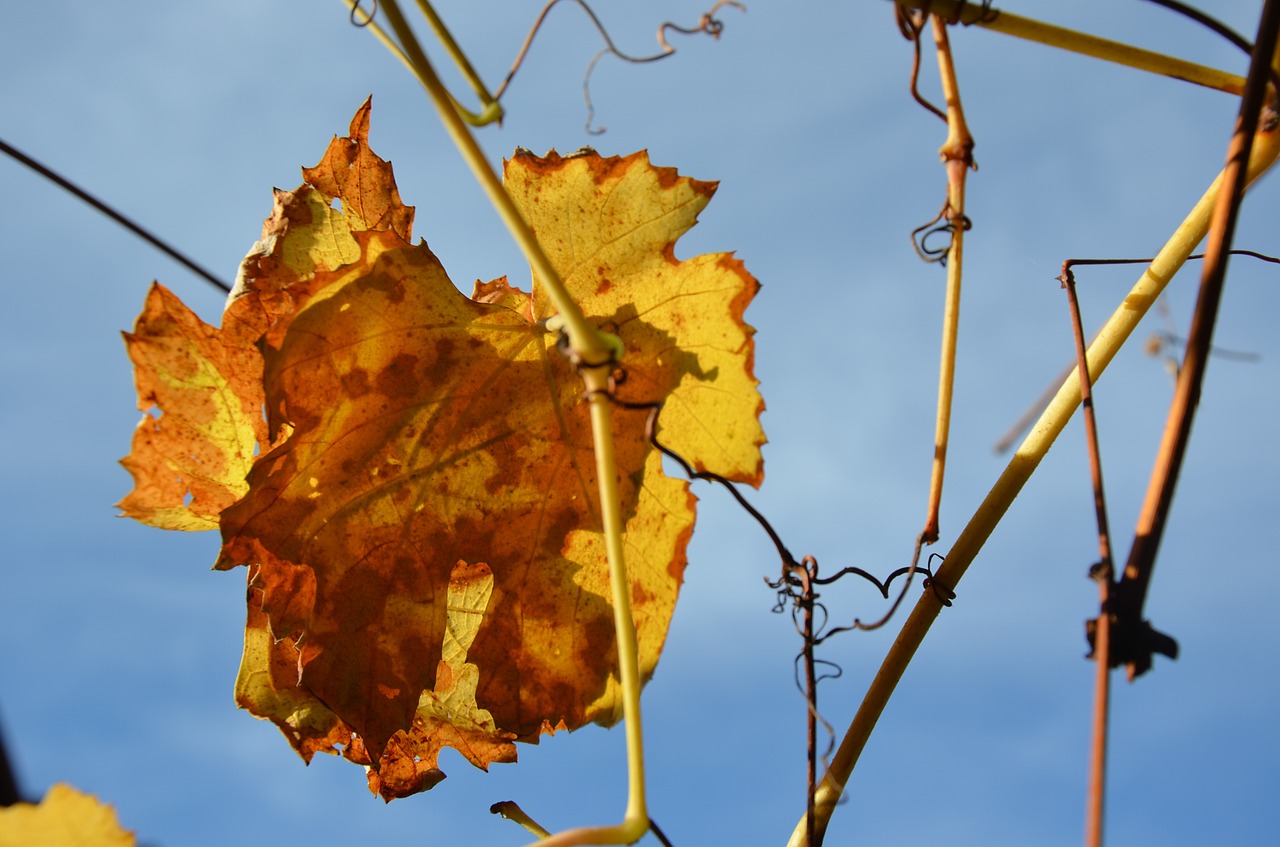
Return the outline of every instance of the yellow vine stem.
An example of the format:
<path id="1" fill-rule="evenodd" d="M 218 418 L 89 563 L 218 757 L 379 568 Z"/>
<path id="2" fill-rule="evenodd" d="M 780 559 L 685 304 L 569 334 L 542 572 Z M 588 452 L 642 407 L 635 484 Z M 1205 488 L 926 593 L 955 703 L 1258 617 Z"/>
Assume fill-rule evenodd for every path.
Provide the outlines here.
<path id="1" fill-rule="evenodd" d="M 474 126 L 496 122 L 500 123 L 504 113 L 499 103 L 494 99 L 465 54 L 461 49 L 428 0 L 417 0 L 418 8 L 428 22 L 433 31 L 466 79 L 481 102 L 483 109 L 479 115 L 474 115 L 459 107 L 466 121 Z"/>
<path id="2" fill-rule="evenodd" d="M 970 520 L 934 576 L 940 589 L 954 588 L 1082 401 L 1077 371 L 1072 371 Z M 818 788 L 815 804 L 815 829 L 819 843 L 866 742 L 906 668 L 942 607 L 939 592 L 925 590 L 886 655 Z M 1096 381 L 1152 305 L 1207 232 L 1222 178 L 1220 174 L 1153 260 L 1090 345 L 1087 356 L 1089 372 Z M 1274 127 L 1256 134 L 1248 171 L 1250 184 L 1271 166 L 1280 154 L 1280 130 Z M 803 847 L 807 822 L 801 819 L 789 841 L 789 847 Z M 945 738 L 946 726 L 933 727 L 940 738 Z"/>
<path id="3" fill-rule="evenodd" d="M 1244 78 L 1240 76 L 1129 45 L 1008 13 L 994 8 L 983 8 L 983 4 L 970 0 L 894 0 L 905 8 L 925 9 L 954 23 L 979 26 L 997 32 L 1164 76 L 1182 80 L 1216 90 L 1238 95 L 1243 92 Z"/>
<path id="4" fill-rule="evenodd" d="M 435 33 L 476 92 L 484 107 L 480 113 L 474 113 L 462 106 L 452 94 L 448 94 L 451 103 L 465 121 L 472 126 L 482 126 L 496 122 L 500 123 L 504 114 L 502 107 L 490 94 L 470 63 L 438 16 L 425 0 L 418 0 L 420 8 Z M 368 29 L 423 85 L 427 86 L 414 63 L 394 40 L 380 26 L 369 11 L 362 9 L 358 0 L 343 0 L 360 27 Z"/>
<path id="5" fill-rule="evenodd" d="M 609 374 L 619 352 L 619 342 L 589 323 L 566 289 L 562 279 L 502 185 L 414 36 L 395 0 L 380 0 L 379 5 L 437 110 L 445 128 L 525 256 L 556 309 L 574 355 L 582 362 L 604 364 L 582 367 L 592 423 L 603 524 L 611 581 L 628 756 L 629 793 L 625 819 L 616 826 L 573 829 L 537 842 L 540 847 L 598 844 L 629 844 L 641 838 L 649 827 L 645 793 L 640 708 L 640 678 L 637 643 L 630 603 L 630 588 L 624 559 L 623 530 L 612 433 L 611 406 L 607 397 Z"/>
<path id="6" fill-rule="evenodd" d="M 974 144 L 965 120 L 945 21 L 941 16 L 931 15 L 931 23 L 938 55 L 940 77 L 947 106 L 948 135 L 939 152 L 949 174 L 946 216 L 953 226 L 946 262 L 947 278 L 944 308 L 935 433 L 935 452 L 932 467 L 927 518 L 920 537 L 923 543 L 931 544 L 937 541 L 939 534 L 939 515 L 949 438 L 959 320 L 964 236 L 968 223 L 964 213 L 966 175 L 973 166 L 972 151 Z"/>

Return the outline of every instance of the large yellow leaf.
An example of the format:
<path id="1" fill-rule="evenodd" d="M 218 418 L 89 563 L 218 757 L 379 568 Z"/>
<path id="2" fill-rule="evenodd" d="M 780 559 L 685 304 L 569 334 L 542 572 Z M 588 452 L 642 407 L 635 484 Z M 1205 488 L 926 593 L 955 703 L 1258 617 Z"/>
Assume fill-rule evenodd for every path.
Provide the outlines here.
<path id="1" fill-rule="evenodd" d="M 368 103 L 299 190 L 276 193 L 277 208 L 245 265 L 219 341 L 256 354 L 267 421 L 241 498 L 217 514 L 225 541 L 217 567 L 251 566 L 250 609 L 237 700 L 278 724 L 305 759 L 323 749 L 371 766 L 370 786 L 388 798 L 427 788 L 442 777 L 435 760 L 441 745 L 457 747 L 476 765 L 515 759 L 511 739 L 535 741 L 542 732 L 620 718 L 614 629 L 590 428 L 580 380 L 546 323 L 551 308 L 536 279 L 532 296 L 495 279 L 461 295 L 428 247 L 408 243 L 410 211 L 400 204 L 388 166 L 367 150 Z M 506 184 L 587 315 L 626 345 L 618 396 L 633 403 L 664 401 L 661 437 L 697 467 L 757 485 L 761 478 L 759 410 L 763 407 L 752 372 L 752 331 L 741 318 L 758 284 L 729 253 L 677 260 L 674 243 L 694 222 L 715 188 L 650 165 L 644 153 L 610 159 L 593 154 L 539 158 L 522 152 L 506 165 Z M 642 674 L 647 680 L 658 660 L 683 574 L 696 501 L 684 480 L 668 479 L 645 432 L 646 410 L 618 407 L 615 414 L 616 452 Z"/>

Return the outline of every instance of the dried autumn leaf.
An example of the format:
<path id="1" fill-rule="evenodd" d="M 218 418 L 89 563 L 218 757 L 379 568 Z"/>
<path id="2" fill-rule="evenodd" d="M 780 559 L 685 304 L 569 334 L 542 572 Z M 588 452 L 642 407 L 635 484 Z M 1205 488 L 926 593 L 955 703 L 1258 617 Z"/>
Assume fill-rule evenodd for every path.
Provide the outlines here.
<path id="1" fill-rule="evenodd" d="M 250 612 L 238 702 L 278 723 L 305 759 L 320 749 L 372 766 L 370 785 L 389 799 L 426 788 L 442 777 L 434 763 L 441 745 L 457 747 L 477 766 L 514 759 L 511 738 L 533 741 L 545 730 L 617 721 L 620 708 L 609 579 L 598 515 L 596 470 L 580 380 L 545 326 L 551 307 L 536 282 L 531 296 L 498 279 L 463 297 L 426 245 L 411 246 L 389 167 L 367 151 L 368 103 L 352 122 L 352 138 L 336 140 L 320 166 L 303 172 L 311 184 L 277 196 L 277 211 L 245 265 L 228 317 L 252 302 L 241 338 L 253 338 L 262 352 L 263 396 L 274 447 L 263 446 L 247 477 L 248 493 L 220 514 L 224 543 L 217 567 L 251 566 Z M 650 164 L 642 152 L 622 159 L 589 155 L 538 158 L 521 151 L 506 167 L 507 185 L 588 317 L 623 339 L 627 378 L 617 394 L 632 403 L 665 401 L 661 437 L 697 467 L 758 485 L 761 399 L 752 373 L 752 332 L 741 317 L 758 284 L 728 253 L 677 260 L 673 248 L 715 189 Z M 668 479 L 645 433 L 646 410 L 616 409 L 615 432 L 628 567 L 644 679 L 657 663 L 682 577 L 695 508 L 686 482 Z M 341 210 L 316 206 L 317 195 L 341 201 Z"/>
<path id="2" fill-rule="evenodd" d="M 112 807 L 70 786 L 60 783 L 52 786 L 40 804 L 19 803 L 0 810 L 0 847 L 127 847 L 132 847 L 136 842 L 135 836 L 122 828 Z"/>

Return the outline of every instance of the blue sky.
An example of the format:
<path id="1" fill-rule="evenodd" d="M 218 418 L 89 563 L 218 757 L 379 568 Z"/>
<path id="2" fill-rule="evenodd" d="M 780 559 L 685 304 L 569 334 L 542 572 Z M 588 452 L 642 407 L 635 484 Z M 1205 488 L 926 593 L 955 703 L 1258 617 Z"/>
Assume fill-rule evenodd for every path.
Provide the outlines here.
<path id="1" fill-rule="evenodd" d="M 215 322 L 223 299 L 203 282 L 16 163 L 0 160 L 0 233 L 7 303 L 0 313 L 3 588 L 0 592 L 0 721 L 25 790 L 37 796 L 59 780 L 103 796 L 147 844 L 323 844 L 385 839 L 430 844 L 524 844 L 523 831 L 486 813 L 492 801 L 514 799 L 551 828 L 616 821 L 626 801 L 622 733 L 592 727 L 521 750 L 522 762 L 480 773 L 450 751 L 441 760 L 449 779 L 427 794 L 386 805 L 368 794 L 359 768 L 324 756 L 306 769 L 272 726 L 235 709 L 231 695 L 244 619 L 242 574 L 210 573 L 218 538 L 160 532 L 114 517 L 129 476 L 118 466 L 138 417 L 120 330 L 130 327 L 154 278 Z M 942 202 L 941 125 L 906 94 L 910 54 L 883 0 L 855 4 L 753 3 L 745 16 L 726 9 L 722 39 L 676 39 L 679 55 L 648 67 L 602 60 L 591 83 L 603 136 L 585 136 L 580 76 L 599 43 L 576 8 L 557 8 L 506 100 L 506 125 L 479 131 L 494 162 L 517 147 L 626 153 L 648 147 L 652 160 L 721 187 L 677 254 L 734 249 L 764 286 L 747 316 L 757 330 L 757 371 L 766 401 L 766 483 L 753 498 L 796 553 L 885 573 L 907 562 L 927 504 L 943 273 L 916 260 L 907 238 Z M 403 198 L 417 207 L 416 226 L 458 283 L 528 273 L 410 76 L 334 2 L 117 5 L 68 1 L 14 6 L 0 29 L 0 135 L 132 215 L 229 279 L 271 209 L 271 187 L 292 188 L 372 92 L 374 150 L 392 161 Z M 1073 356 L 1066 306 L 1055 276 L 1064 257 L 1151 255 L 1220 168 L 1235 110 L 1233 98 L 970 29 L 951 36 L 980 170 L 971 176 L 956 414 L 938 552 L 945 552 L 1005 464 L 990 447 Z M 1084 661 L 1083 620 L 1096 615 L 1096 592 L 1084 573 L 1097 554 L 1081 427 L 1073 421 L 981 554 L 906 675 L 865 753 L 826 843 L 1076 844 L 1081 834 L 1093 664 Z M 1180 639 L 1182 658 L 1114 691 L 1109 835 L 1115 843 L 1259 843 L 1273 836 L 1270 791 L 1280 777 L 1280 677 L 1272 605 L 1280 590 L 1270 539 L 1280 458 L 1272 440 L 1278 409 L 1274 266 L 1235 260 L 1215 343 L 1259 355 L 1256 363 L 1214 359 L 1146 612 L 1156 626 Z M 767 541 L 722 492 L 699 485 L 700 520 L 666 653 L 644 697 L 653 814 L 676 844 L 781 845 L 803 809 L 803 702 L 790 681 L 797 639 L 760 580 L 778 569 Z M 1114 545 L 1125 554 L 1173 387 L 1161 364 L 1131 344 L 1097 388 Z M 1243 73 L 1246 59 L 1212 36 L 1142 2 L 1012 3 L 1005 8 Z M 536 4 L 444 3 L 438 8 L 487 80 L 500 80 L 537 10 Z M 834 638 L 822 654 L 845 670 L 820 692 L 822 713 L 842 731 L 893 636 L 883 632 Z M 598 3 L 619 45 L 645 53 L 661 20 L 696 21 L 698 2 Z M 1132 268 L 1080 274 L 1087 330 L 1100 325 L 1137 277 Z M 1236 244 L 1276 254 L 1274 176 L 1248 197 Z M 827 594 L 834 614 L 871 616 L 883 608 L 872 591 L 853 585 Z M 1173 326 L 1186 332 L 1199 272 L 1180 274 L 1167 297 Z M 1215 14 L 1251 37 L 1259 3 L 1216 3 Z M 937 96 L 936 70 L 926 63 L 924 90 Z M 1152 316 L 1133 340 L 1164 326 Z"/>

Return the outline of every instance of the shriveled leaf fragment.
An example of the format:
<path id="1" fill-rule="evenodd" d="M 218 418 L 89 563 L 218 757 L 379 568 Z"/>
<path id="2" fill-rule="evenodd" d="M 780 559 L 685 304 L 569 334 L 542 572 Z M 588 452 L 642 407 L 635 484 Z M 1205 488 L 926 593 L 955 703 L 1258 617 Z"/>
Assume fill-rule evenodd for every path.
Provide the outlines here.
<path id="1" fill-rule="evenodd" d="M 112 807 L 70 786 L 60 783 L 52 786 L 40 804 L 19 803 L 0 810 L 0 847 L 132 847 L 136 842 L 135 836 L 122 828 Z"/>

